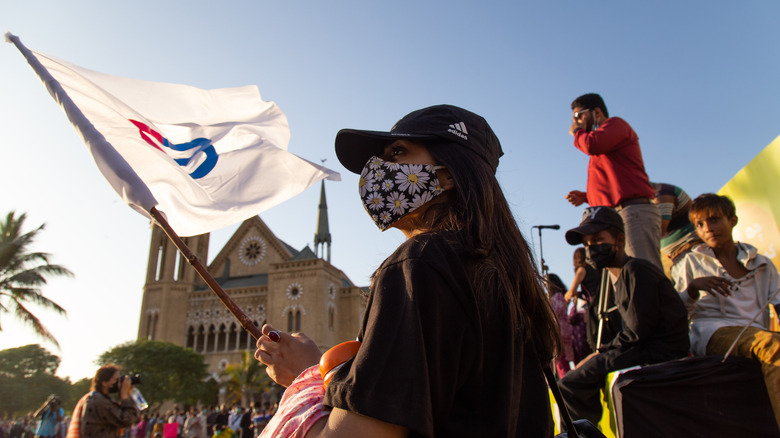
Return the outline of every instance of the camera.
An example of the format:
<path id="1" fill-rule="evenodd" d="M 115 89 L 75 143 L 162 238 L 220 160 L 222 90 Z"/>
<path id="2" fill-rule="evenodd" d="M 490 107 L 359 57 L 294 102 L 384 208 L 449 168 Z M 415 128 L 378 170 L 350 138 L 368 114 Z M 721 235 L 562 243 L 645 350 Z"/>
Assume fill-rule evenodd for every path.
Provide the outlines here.
<path id="1" fill-rule="evenodd" d="M 60 407 L 61 403 L 61 401 L 59 397 L 55 395 L 50 395 L 47 399 L 45 403 L 46 407 L 51 407 L 55 409 Z"/>
<path id="2" fill-rule="evenodd" d="M 109 393 L 114 393 L 118 392 L 122 385 L 125 378 L 129 378 L 132 386 L 136 385 L 141 384 L 140 374 L 133 374 L 135 375 L 124 376 L 120 376 L 115 385 L 109 388 Z"/>

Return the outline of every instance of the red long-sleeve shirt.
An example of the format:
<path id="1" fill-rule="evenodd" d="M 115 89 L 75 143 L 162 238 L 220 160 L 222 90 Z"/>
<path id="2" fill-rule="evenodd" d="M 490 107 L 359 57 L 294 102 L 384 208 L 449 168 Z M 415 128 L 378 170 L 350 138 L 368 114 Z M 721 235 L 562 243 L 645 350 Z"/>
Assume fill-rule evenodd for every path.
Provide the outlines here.
<path id="1" fill-rule="evenodd" d="M 605 120 L 596 130 L 589 132 L 578 130 L 574 135 L 574 146 L 590 156 L 586 189 L 588 204 L 592 206 L 616 206 L 623 201 L 634 198 L 642 197 L 653 198 L 654 192 L 645 170 L 637 135 L 628 123 L 617 117 L 612 117 Z"/>

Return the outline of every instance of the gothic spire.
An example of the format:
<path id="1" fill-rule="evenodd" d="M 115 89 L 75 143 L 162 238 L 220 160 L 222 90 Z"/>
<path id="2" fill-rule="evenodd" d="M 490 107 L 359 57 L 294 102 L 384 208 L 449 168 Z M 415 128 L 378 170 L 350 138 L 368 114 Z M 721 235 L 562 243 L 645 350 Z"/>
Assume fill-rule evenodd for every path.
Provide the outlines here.
<path id="1" fill-rule="evenodd" d="M 314 238 L 314 243 L 316 252 L 319 257 L 325 258 L 325 246 L 327 246 L 327 256 L 326 260 L 330 263 L 331 259 L 331 253 L 330 249 L 331 241 L 331 236 L 329 229 L 327 210 L 327 205 L 324 186 L 324 178 L 321 183 L 321 193 L 318 211 L 318 218 L 317 227 Z M 323 252 L 320 254 L 320 248 L 321 244 Z"/>

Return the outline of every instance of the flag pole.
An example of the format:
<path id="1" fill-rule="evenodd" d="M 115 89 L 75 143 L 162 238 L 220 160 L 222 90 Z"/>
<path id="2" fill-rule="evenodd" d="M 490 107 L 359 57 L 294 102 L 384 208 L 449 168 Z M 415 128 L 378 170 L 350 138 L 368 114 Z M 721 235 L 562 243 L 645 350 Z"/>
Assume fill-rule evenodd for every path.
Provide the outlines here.
<path id="1" fill-rule="evenodd" d="M 163 230 L 170 239 L 200 276 L 239 322 L 243 328 L 251 334 L 255 339 L 259 339 L 262 335 L 261 331 L 236 304 L 224 290 L 220 286 L 215 279 L 202 263 L 170 226 L 162 213 L 154 206 L 149 212 L 153 219 Z"/>

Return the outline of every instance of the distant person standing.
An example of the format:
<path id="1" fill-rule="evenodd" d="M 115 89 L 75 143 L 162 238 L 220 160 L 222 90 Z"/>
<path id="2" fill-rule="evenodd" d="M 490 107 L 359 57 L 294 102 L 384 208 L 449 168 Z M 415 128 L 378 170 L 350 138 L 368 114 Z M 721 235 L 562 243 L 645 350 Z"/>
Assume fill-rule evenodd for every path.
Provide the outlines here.
<path id="1" fill-rule="evenodd" d="M 74 410 L 67 437 L 72 438 L 92 438 L 119 437 L 120 429 L 127 428 L 137 422 L 140 414 L 135 404 L 130 397 L 132 386 L 131 379 L 126 376 L 121 377 L 118 365 L 109 365 L 101 366 L 97 371 L 91 382 L 91 392 L 84 396 L 77 404 Z M 119 402 L 114 401 L 109 395 L 113 392 L 119 392 Z"/>
<path id="2" fill-rule="evenodd" d="M 38 438 L 55 438 L 56 427 L 59 422 L 64 416 L 64 410 L 61 406 L 61 402 L 59 397 L 55 395 L 50 395 L 41 407 L 34 413 L 34 417 L 40 420 L 37 431 L 35 435 Z"/>
<path id="3" fill-rule="evenodd" d="M 242 415 L 242 408 L 238 405 L 234 405 L 229 416 L 228 423 L 228 427 L 234 431 L 240 438 L 241 428 L 240 424 Z"/>
<path id="4" fill-rule="evenodd" d="M 555 360 L 556 369 L 560 377 L 566 374 L 571 368 L 570 363 L 579 361 L 575 356 L 573 344 L 572 326 L 569 321 L 568 303 L 564 296 L 565 286 L 559 276 L 551 272 L 547 277 L 546 285 L 553 310 L 558 320 L 561 339 L 561 348 Z"/>
<path id="5" fill-rule="evenodd" d="M 134 438 L 146 438 L 146 431 L 148 423 L 147 417 L 146 415 L 142 415 L 140 420 L 136 425 L 135 433 Z"/>
<path id="6" fill-rule="evenodd" d="M 575 363 L 598 349 L 597 337 L 599 320 L 599 306 L 601 273 L 588 263 L 585 247 L 579 247 L 574 250 L 573 259 L 575 275 L 571 285 L 565 296 L 566 302 L 574 300 L 573 314 L 570 318 L 573 342 L 576 358 Z M 609 342 L 620 329 L 621 322 L 617 312 L 613 312 L 605 322 L 602 333 L 602 341 Z M 586 301 L 587 305 L 580 312 L 580 300 Z M 610 307 L 614 306 L 614 299 L 610 297 Z M 582 321 L 578 321 L 581 316 Z"/>
<path id="7" fill-rule="evenodd" d="M 196 407 L 191 407 L 185 419 L 185 420 L 181 436 L 184 438 L 206 438 L 206 423 L 205 419 L 198 411 Z"/>
<path id="8" fill-rule="evenodd" d="M 217 408 L 213 427 L 213 431 L 215 435 L 223 430 L 228 427 L 229 419 L 229 414 L 228 410 L 225 405 L 222 405 Z"/>
<path id="9" fill-rule="evenodd" d="M 587 202 L 591 207 L 606 206 L 614 208 L 621 216 L 625 225 L 626 244 L 625 249 L 628 256 L 645 259 L 663 270 L 660 255 L 661 217 L 658 209 L 652 202 L 654 192 L 645 170 L 637 134 L 627 122 L 618 117 L 609 117 L 605 103 L 600 95 L 591 92 L 575 99 L 571 105 L 573 111 L 572 124 L 569 131 L 574 138 L 575 147 L 589 156 L 588 173 L 586 192 L 572 190 L 566 197 L 575 207 Z"/>

